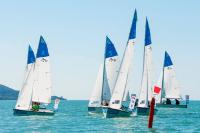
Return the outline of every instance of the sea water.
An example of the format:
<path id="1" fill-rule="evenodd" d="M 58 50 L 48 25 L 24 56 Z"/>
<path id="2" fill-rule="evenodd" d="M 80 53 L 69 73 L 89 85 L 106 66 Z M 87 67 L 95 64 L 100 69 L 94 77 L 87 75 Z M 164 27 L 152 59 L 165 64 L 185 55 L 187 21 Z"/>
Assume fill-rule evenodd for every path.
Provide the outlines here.
<path id="1" fill-rule="evenodd" d="M 38 133 L 42 132 L 53 133 L 60 133 L 83 132 L 102 132 L 106 133 L 115 132 L 150 132 L 156 133 L 159 132 L 164 133 L 179 132 L 183 133 L 186 132 L 190 133 L 195 132 L 200 133 L 200 101 L 190 101 L 188 109 L 168 109 L 170 108 L 165 109 L 159 108 L 157 114 L 154 118 L 154 122 L 152 130 L 147 128 L 148 122 L 148 116 L 136 116 L 128 118 L 115 118 L 107 119 L 103 118 L 103 115 L 89 115 L 87 111 L 87 107 L 88 101 L 61 101 L 60 103 L 58 112 L 53 116 L 14 116 L 12 110 L 15 105 L 16 101 L 12 101 L 0 100 L 0 133 L 16 133 L 31 132 Z"/>

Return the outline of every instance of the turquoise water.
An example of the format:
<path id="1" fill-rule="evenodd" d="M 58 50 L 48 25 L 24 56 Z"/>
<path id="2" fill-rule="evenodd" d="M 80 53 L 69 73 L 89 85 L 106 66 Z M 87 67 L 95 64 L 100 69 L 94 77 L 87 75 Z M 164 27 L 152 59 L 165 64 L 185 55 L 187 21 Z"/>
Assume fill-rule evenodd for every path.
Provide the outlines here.
<path id="1" fill-rule="evenodd" d="M 14 107 L 16 101 L 0 101 L 0 133 L 8 133 L 13 132 L 11 133 L 34 132 L 38 133 L 41 132 L 53 133 L 80 132 L 112 132 L 151 132 L 155 133 L 160 132 L 182 132 L 180 133 L 186 132 L 190 133 L 191 132 L 200 132 L 200 101 L 190 101 L 189 108 L 187 109 L 160 109 L 155 117 L 154 128 L 150 130 L 147 127 L 147 123 L 148 117 L 144 117 L 139 116 L 128 118 L 122 118 L 106 119 L 99 115 L 88 115 L 87 108 L 88 101 L 61 101 L 59 108 L 59 112 L 54 116 L 13 116 L 12 108 Z"/>

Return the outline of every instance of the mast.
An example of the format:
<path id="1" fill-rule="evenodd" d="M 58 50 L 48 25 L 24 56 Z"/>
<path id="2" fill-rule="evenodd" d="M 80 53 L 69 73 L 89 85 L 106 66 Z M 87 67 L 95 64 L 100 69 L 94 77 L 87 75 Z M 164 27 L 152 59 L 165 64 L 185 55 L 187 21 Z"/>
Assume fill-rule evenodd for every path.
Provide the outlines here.
<path id="1" fill-rule="evenodd" d="M 163 72 L 162 77 L 162 83 L 161 94 L 160 103 L 162 103 L 162 99 L 164 96 L 164 66 L 163 64 L 162 74 Z"/>
<path id="2" fill-rule="evenodd" d="M 148 108 L 149 104 L 149 100 L 148 97 L 149 93 L 148 95 L 149 91 L 149 85 L 148 81 L 149 83 L 148 74 L 148 65 L 147 68 L 147 90 L 146 103 Z"/>
<path id="3" fill-rule="evenodd" d="M 102 103 L 104 99 L 103 98 L 104 93 L 103 90 L 104 86 L 105 74 L 106 74 L 105 71 L 105 59 L 106 55 L 107 41 L 107 36 L 106 38 L 106 42 L 104 54 L 103 67 L 103 75 L 102 79 L 103 77 L 102 83 L 102 87 L 101 100 L 101 105 L 103 105 L 103 103 Z"/>
<path id="4" fill-rule="evenodd" d="M 145 69 L 144 71 L 145 67 L 145 65 L 147 70 L 149 69 L 147 68 L 148 66 L 145 60 L 146 58 L 146 50 L 144 49 L 146 49 L 144 45 L 143 59 L 143 74 L 141 75 L 143 75 L 142 79 L 142 83 L 143 83 L 144 73 Z M 145 103 L 147 108 L 148 106 L 148 70 L 147 72 L 147 76 L 146 74 L 147 78 L 146 85 L 147 83 L 146 90 L 146 96 Z M 146 35 L 146 32 L 145 33 Z M 146 36 L 145 35 L 145 37 L 146 37 Z M 145 43 L 145 45 L 146 45 L 146 44 Z M 142 94 L 142 91 L 141 92 Z"/>

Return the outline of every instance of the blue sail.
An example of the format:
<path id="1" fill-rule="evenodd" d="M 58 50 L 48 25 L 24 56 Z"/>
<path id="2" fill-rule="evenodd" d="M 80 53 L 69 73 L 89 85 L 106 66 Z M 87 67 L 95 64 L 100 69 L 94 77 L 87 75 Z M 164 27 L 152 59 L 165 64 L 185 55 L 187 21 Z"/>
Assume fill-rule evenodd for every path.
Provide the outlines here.
<path id="1" fill-rule="evenodd" d="M 137 11 L 135 10 L 133 19 L 130 32 L 129 37 L 129 41 L 131 39 L 135 39 L 136 37 L 136 29 L 137 15 Z"/>
<path id="2" fill-rule="evenodd" d="M 41 36 L 40 35 L 40 39 L 38 48 L 36 57 L 38 58 L 42 57 L 46 57 L 50 55 L 49 54 L 48 50 L 47 45 L 43 37 Z"/>
<path id="3" fill-rule="evenodd" d="M 27 64 L 30 64 L 35 62 L 35 56 L 33 51 L 30 45 L 29 44 L 28 53 Z"/>
<path id="4" fill-rule="evenodd" d="M 165 56 L 164 63 L 164 67 L 167 67 L 173 65 L 171 58 L 167 52 L 166 50 L 165 52 Z"/>
<path id="5" fill-rule="evenodd" d="M 151 40 L 151 35 L 149 26 L 148 19 L 146 17 L 146 22 L 145 35 L 145 46 L 150 45 L 152 43 Z"/>
<path id="6" fill-rule="evenodd" d="M 106 36 L 106 41 L 105 54 L 105 58 L 113 57 L 118 55 L 118 54 L 114 46 L 114 45 L 110 39 Z"/>

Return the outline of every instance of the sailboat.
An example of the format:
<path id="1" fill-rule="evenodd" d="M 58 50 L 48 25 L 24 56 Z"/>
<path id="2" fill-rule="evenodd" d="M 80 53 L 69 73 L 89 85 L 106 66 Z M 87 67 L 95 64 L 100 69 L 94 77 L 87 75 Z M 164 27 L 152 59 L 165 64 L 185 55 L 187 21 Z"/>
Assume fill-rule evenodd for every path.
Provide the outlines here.
<path id="1" fill-rule="evenodd" d="M 107 37 L 106 38 L 106 42 L 104 58 L 103 65 L 100 65 L 99 71 L 97 77 L 93 91 L 88 105 L 88 112 L 91 113 L 102 113 L 102 106 L 104 106 L 108 105 L 109 102 L 111 97 L 111 93 L 112 93 L 118 72 L 119 66 L 119 60 L 117 52 L 112 41 Z"/>
<path id="2" fill-rule="evenodd" d="M 54 115 L 54 111 L 46 109 L 42 108 L 44 109 L 39 108 L 38 110 L 34 110 L 33 107 L 36 103 L 37 105 L 44 104 L 50 104 L 51 102 L 51 88 L 52 90 L 51 83 L 50 68 L 49 59 L 49 55 L 47 45 L 42 36 L 41 35 L 36 57 L 36 59 L 35 59 L 33 51 L 29 45 L 28 60 L 28 61 L 26 69 L 25 80 L 24 82 L 21 90 L 18 97 L 17 103 L 14 110 L 14 115 Z"/>
<path id="3" fill-rule="evenodd" d="M 151 35 L 148 20 L 146 17 L 145 37 L 145 44 L 144 48 L 143 63 L 143 72 L 141 86 L 140 92 L 138 105 L 137 108 L 137 114 L 140 115 L 148 115 L 149 113 L 150 102 L 152 98 L 152 91 L 153 93 L 152 86 L 152 48 L 151 43 L 152 45 L 151 39 Z"/>
<path id="4" fill-rule="evenodd" d="M 120 117 L 130 117 L 132 111 L 128 110 L 128 106 L 126 109 L 122 104 L 124 95 L 126 91 L 127 80 L 130 68 L 130 65 L 132 61 L 133 51 L 134 46 L 136 37 L 136 30 L 137 14 L 136 9 L 134 15 L 134 16 L 130 32 L 128 42 L 125 49 L 123 57 L 121 63 L 119 71 L 115 85 L 110 102 L 109 101 L 109 106 L 103 107 L 103 113 L 105 117 L 105 118 Z"/>
<path id="5" fill-rule="evenodd" d="M 157 83 L 154 87 L 154 93 L 156 96 L 156 102 L 157 102 L 156 106 L 158 107 L 175 108 L 187 108 L 187 103 L 185 104 L 180 104 L 180 100 L 182 100 L 182 98 L 180 92 L 180 87 L 177 80 L 175 75 L 174 66 L 172 61 L 171 58 L 167 52 L 165 52 L 164 63 L 162 73 L 160 77 L 158 82 Z M 171 100 L 175 100 L 175 104 L 172 104 Z"/>

